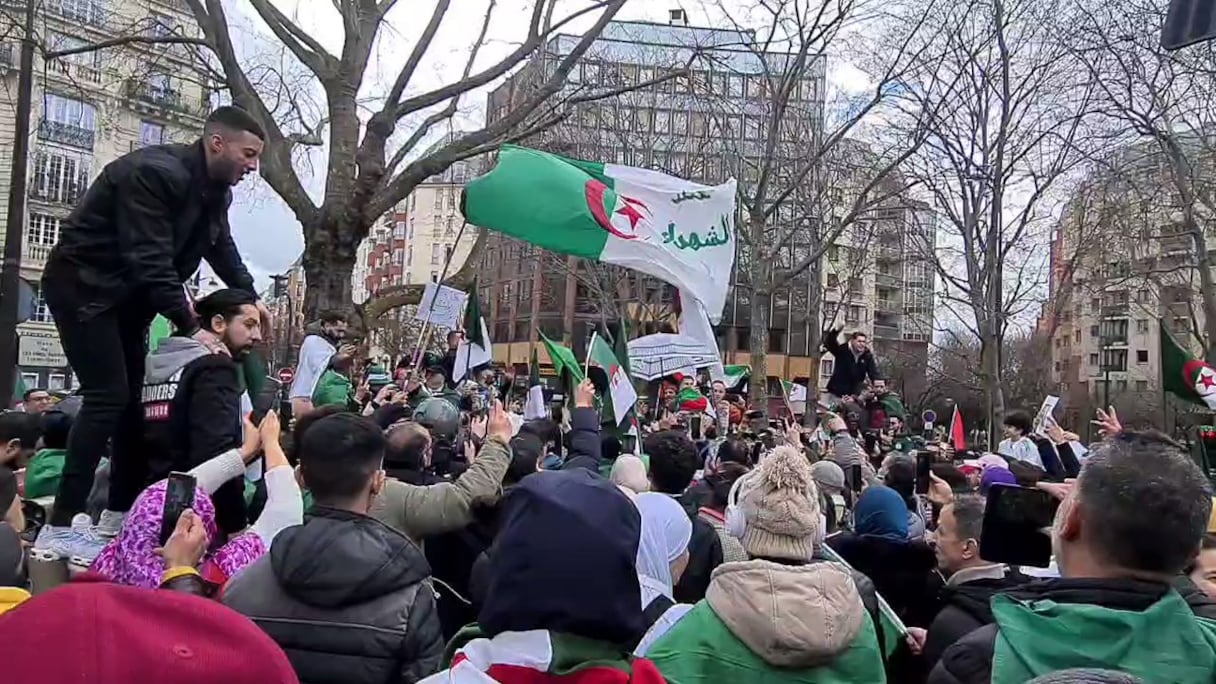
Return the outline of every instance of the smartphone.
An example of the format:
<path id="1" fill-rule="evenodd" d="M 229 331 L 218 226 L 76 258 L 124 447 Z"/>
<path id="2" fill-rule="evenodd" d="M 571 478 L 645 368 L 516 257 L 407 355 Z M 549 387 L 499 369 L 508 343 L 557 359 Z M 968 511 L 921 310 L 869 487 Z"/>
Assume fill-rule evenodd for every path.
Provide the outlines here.
<path id="1" fill-rule="evenodd" d="M 635 453 L 637 442 L 637 437 L 633 435 L 625 435 L 620 438 L 621 444 L 622 454 L 631 454 Z"/>
<path id="2" fill-rule="evenodd" d="M 1043 530 L 1052 526 L 1059 501 L 1043 490 L 1009 485 L 993 485 L 988 492 L 981 534 L 980 557 L 988 562 L 1039 567 L 1046 567 L 1050 564 L 1052 552 L 1050 535 Z"/>
<path id="3" fill-rule="evenodd" d="M 862 490 L 862 468 L 860 463 L 851 465 L 850 470 L 852 491 L 859 494 Z"/>
<path id="4" fill-rule="evenodd" d="M 282 383 L 276 378 L 267 376 L 264 380 L 263 387 L 252 400 L 253 409 L 251 419 L 255 426 L 259 425 L 265 415 L 279 406 L 281 393 L 283 388 Z"/>
<path id="5" fill-rule="evenodd" d="M 702 433 L 702 416 L 698 414 L 689 418 L 688 422 L 692 439 L 697 440 L 701 439 Z"/>
<path id="6" fill-rule="evenodd" d="M 930 474 L 934 456 L 932 452 L 925 450 L 918 450 L 916 456 L 915 494 L 928 494 L 931 481 Z"/>
<path id="7" fill-rule="evenodd" d="M 196 484 L 196 478 L 188 473 L 176 472 L 171 472 L 167 479 L 165 499 L 159 541 L 162 548 L 168 540 L 175 528 L 180 517 L 185 510 L 193 507 Z"/>

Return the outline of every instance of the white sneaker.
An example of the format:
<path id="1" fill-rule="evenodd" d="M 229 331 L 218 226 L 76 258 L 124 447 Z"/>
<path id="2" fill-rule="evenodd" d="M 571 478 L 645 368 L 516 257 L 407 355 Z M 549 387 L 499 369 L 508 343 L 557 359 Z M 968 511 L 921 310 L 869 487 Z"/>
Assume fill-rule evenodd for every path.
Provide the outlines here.
<path id="1" fill-rule="evenodd" d="M 31 559 L 50 562 L 69 558 L 72 551 L 72 542 L 74 538 L 74 531 L 72 527 L 53 526 L 48 524 L 42 527 L 30 552 Z"/>
<path id="2" fill-rule="evenodd" d="M 90 517 L 85 513 L 80 513 L 75 516 L 72 521 L 71 535 L 68 559 L 71 564 L 87 568 L 107 545 L 110 540 L 99 535 L 94 528 Z"/>
<path id="3" fill-rule="evenodd" d="M 95 527 L 95 530 L 98 535 L 107 539 L 116 537 L 120 533 L 126 518 L 126 513 L 107 510 L 103 510 Z"/>

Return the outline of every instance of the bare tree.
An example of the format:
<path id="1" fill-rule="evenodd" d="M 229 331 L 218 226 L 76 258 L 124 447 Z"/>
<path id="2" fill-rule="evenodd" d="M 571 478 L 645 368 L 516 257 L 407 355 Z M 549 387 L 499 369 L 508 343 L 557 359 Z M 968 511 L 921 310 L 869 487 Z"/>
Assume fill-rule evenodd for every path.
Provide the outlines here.
<path id="1" fill-rule="evenodd" d="M 980 340 L 987 425 L 994 431 L 1006 403 L 1002 385 L 1001 343 L 1012 321 L 1038 303 L 1036 296 L 1047 283 L 1046 254 L 1040 249 L 1050 225 L 1049 207 L 1083 156 L 1079 151 L 1085 115 L 1090 108 L 1094 88 L 1084 71 L 1077 68 L 1068 49 L 1054 40 L 1064 0 L 980 0 L 960 5 L 943 6 L 933 17 L 931 30 L 941 45 L 944 57 L 935 62 L 936 78 L 928 83 L 907 83 L 906 96 L 921 112 L 928 139 L 907 169 L 927 189 L 944 220 L 945 240 L 938 243 L 934 263 L 945 286 L 944 301 L 964 311 L 960 321 Z"/>
<path id="2" fill-rule="evenodd" d="M 232 38 L 227 14 L 222 0 L 186 0 L 215 55 L 234 103 L 261 118 L 269 133 L 260 173 L 289 207 L 303 226 L 306 248 L 302 259 L 308 283 L 305 310 L 351 307 L 350 277 L 358 245 L 374 222 L 421 182 L 457 161 L 490 151 L 504 142 L 522 140 L 568 116 L 572 102 L 610 96 L 615 93 L 589 93 L 554 100 L 575 64 L 626 0 L 598 0 L 560 17 L 557 0 L 534 0 L 525 36 L 507 55 L 484 67 L 480 58 L 490 26 L 506 10 L 489 1 L 459 78 L 434 89 L 419 88 L 418 68 L 431 49 L 437 33 L 446 22 L 466 21 L 469 15 L 453 11 L 452 0 L 437 0 L 423 31 L 383 94 L 371 101 L 359 97 L 375 44 L 390 32 L 385 16 L 398 4 L 396 0 L 354 0 L 333 3 L 343 29 L 342 49 L 336 55 L 268 0 L 250 0 L 254 10 L 291 54 L 317 78 L 325 108 L 319 121 L 288 125 L 275 118 L 264 94 L 255 87 Z M 552 38 L 576 21 L 594 17 L 593 25 L 563 58 L 553 61 L 535 89 L 514 103 L 508 113 L 437 148 L 419 155 L 423 145 L 459 112 L 462 102 L 482 88 L 502 78 L 527 59 L 548 49 Z M 326 185 L 320 204 L 312 201 L 291 162 L 294 147 L 320 144 L 327 133 Z"/>
<path id="3" fill-rule="evenodd" d="M 1151 203 L 1153 225 L 1139 226 L 1135 234 L 1144 244 L 1158 243 L 1168 246 L 1168 253 L 1141 254 L 1141 259 L 1130 271 L 1168 291 L 1160 301 L 1170 319 L 1185 317 L 1195 324 L 1191 329 L 1208 362 L 1216 362 L 1216 288 L 1208 244 L 1209 234 L 1216 226 L 1216 47 L 1210 42 L 1167 53 L 1160 45 L 1158 28 L 1164 24 L 1166 6 L 1146 0 L 1115 3 L 1079 2 L 1072 16 L 1077 27 L 1070 41 L 1079 63 L 1085 67 L 1098 87 L 1097 111 L 1109 145 L 1128 151 L 1118 157 L 1119 167 L 1107 169 L 1122 176 L 1128 192 Z M 1197 293 L 1199 301 L 1197 309 L 1192 301 Z"/>

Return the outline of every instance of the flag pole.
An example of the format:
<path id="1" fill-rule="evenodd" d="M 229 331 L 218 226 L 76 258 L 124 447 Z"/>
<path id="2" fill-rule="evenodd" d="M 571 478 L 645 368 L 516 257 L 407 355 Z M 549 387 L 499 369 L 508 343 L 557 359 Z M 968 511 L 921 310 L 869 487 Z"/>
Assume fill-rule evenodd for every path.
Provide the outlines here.
<path id="1" fill-rule="evenodd" d="M 453 241 L 453 248 L 446 257 L 439 279 L 435 284 L 435 289 L 425 316 L 422 330 L 420 331 L 419 340 L 413 355 L 413 365 L 416 371 L 421 361 L 425 348 L 429 342 L 429 338 L 432 332 L 431 319 L 434 304 L 437 300 L 441 285 L 445 279 L 456 251 L 454 246 L 460 242 L 468 222 L 464 220 Z"/>
<path id="2" fill-rule="evenodd" d="M 588 346 L 587 354 L 584 366 L 584 378 L 588 377 L 589 373 L 589 366 L 595 343 L 598 334 L 598 330 L 594 331 L 590 342 Z"/>

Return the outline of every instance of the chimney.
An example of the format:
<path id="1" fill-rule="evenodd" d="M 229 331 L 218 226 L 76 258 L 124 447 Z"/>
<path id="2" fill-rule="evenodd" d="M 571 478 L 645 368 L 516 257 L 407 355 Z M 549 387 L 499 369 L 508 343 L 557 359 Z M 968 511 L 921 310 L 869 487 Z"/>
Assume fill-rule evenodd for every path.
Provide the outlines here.
<path id="1" fill-rule="evenodd" d="M 684 9 L 671 9 L 669 12 L 669 25 L 679 25 L 688 26 L 688 18 Z"/>

